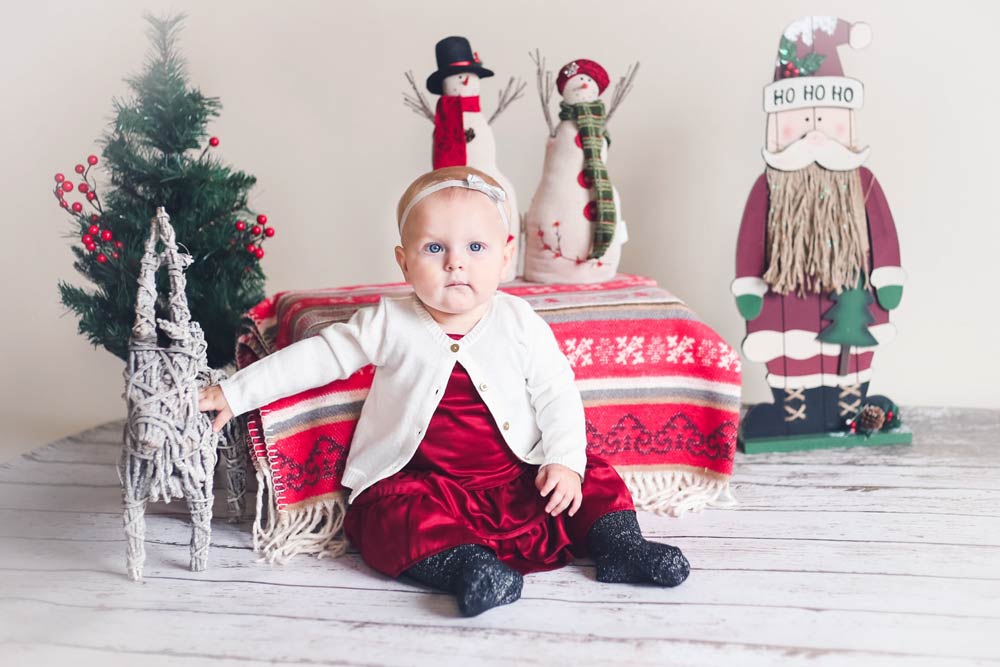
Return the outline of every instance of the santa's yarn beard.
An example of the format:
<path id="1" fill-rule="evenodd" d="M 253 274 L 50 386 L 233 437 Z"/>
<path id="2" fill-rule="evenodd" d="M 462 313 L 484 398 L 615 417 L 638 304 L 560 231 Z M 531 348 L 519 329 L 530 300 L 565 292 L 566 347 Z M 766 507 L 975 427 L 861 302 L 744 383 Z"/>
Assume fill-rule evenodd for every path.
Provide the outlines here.
<path id="1" fill-rule="evenodd" d="M 767 168 L 770 203 L 767 226 L 766 269 L 763 278 L 775 293 L 784 295 L 793 292 L 802 297 L 806 292 L 823 293 L 836 292 L 868 285 L 867 251 L 868 247 L 867 221 L 859 170 L 833 171 L 813 163 L 794 172 Z"/>

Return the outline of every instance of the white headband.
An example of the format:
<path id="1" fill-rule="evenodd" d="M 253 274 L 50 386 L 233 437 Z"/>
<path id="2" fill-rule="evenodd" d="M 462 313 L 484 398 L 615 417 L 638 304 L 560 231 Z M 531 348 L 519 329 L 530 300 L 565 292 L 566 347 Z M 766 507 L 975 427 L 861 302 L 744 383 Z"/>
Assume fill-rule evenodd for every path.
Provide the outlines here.
<path id="1" fill-rule="evenodd" d="M 469 174 L 465 180 L 448 180 L 436 183 L 418 192 L 412 199 L 400 216 L 399 231 L 401 232 L 409 214 L 416 204 L 428 196 L 443 189 L 451 187 L 460 187 L 480 192 L 487 196 L 496 205 L 505 229 L 509 229 L 509 222 L 504 205 L 506 194 L 503 189 L 486 183 L 483 179 L 473 174 Z"/>

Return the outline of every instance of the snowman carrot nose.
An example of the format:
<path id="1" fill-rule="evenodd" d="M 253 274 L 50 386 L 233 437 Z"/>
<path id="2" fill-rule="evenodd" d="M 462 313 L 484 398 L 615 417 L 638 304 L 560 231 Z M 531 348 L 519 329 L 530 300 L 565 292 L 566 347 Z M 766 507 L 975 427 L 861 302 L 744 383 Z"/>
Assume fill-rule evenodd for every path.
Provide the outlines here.
<path id="1" fill-rule="evenodd" d="M 466 76 L 463 81 L 463 86 L 468 84 L 470 77 L 468 76 Z"/>

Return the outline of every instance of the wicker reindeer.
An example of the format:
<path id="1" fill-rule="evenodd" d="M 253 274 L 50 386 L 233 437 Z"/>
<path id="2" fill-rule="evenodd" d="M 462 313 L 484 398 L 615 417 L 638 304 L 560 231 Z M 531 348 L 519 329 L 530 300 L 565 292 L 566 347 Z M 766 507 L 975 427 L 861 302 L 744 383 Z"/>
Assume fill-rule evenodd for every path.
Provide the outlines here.
<path id="1" fill-rule="evenodd" d="M 192 321 L 186 298 L 184 270 L 193 262 L 190 255 L 180 252 L 167 214 L 161 206 L 152 221 L 141 264 L 136 304 L 136 319 L 131 333 L 128 360 L 124 375 L 126 386 L 124 397 L 128 411 L 118 472 L 123 486 L 124 523 L 127 540 L 127 569 L 130 580 L 141 580 L 144 560 L 145 510 L 146 502 L 185 498 L 192 518 L 190 570 L 205 570 L 210 540 L 213 503 L 213 477 L 221 435 L 212 431 L 210 417 L 198 410 L 199 388 L 217 382 L 226 375 L 207 366 L 207 345 L 199 323 Z M 242 498 L 245 487 L 245 452 L 232 429 L 221 434 L 223 452 L 227 460 L 230 505 L 238 514 L 242 512 Z M 166 319 L 156 319 L 155 310 L 157 299 L 156 274 L 161 264 L 168 270 L 169 288 Z M 166 336 L 166 347 L 158 343 L 158 329 Z M 158 240 L 164 251 L 157 253 Z"/>

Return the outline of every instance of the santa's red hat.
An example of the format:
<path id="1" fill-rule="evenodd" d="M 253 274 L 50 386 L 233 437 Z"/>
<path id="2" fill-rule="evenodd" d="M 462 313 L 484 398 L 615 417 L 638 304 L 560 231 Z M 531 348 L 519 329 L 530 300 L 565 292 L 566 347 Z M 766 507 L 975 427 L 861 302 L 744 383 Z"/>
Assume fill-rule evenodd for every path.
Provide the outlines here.
<path id="1" fill-rule="evenodd" d="M 599 90 L 599 94 L 603 93 L 609 84 L 609 77 L 605 69 L 598 63 L 594 61 L 586 59 L 576 59 L 561 68 L 556 81 L 557 89 L 561 96 L 568 80 L 574 76 L 581 74 L 588 76 L 596 82 Z"/>
<path id="2" fill-rule="evenodd" d="M 835 17 L 823 16 L 810 16 L 795 21 L 786 28 L 780 41 L 773 83 L 764 88 L 764 108 L 768 113 L 799 108 L 821 106 L 857 109 L 863 105 L 863 85 L 859 80 L 845 77 L 837 50 L 839 46 L 847 44 L 856 49 L 864 48 L 871 40 L 871 28 L 865 23 L 851 23 Z"/>

